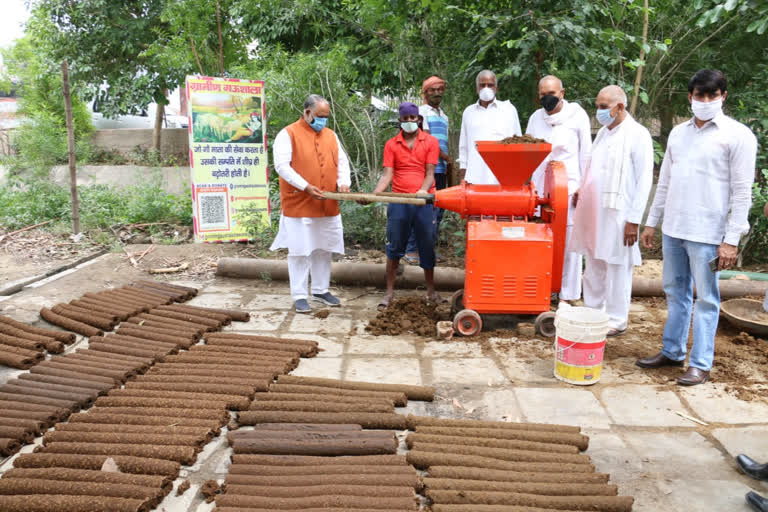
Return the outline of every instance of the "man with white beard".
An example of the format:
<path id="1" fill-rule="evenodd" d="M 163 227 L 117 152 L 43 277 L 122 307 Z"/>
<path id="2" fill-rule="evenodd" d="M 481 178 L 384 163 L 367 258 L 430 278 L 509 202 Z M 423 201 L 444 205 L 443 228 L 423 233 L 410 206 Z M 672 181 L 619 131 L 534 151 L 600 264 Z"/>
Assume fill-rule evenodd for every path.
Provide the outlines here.
<path id="1" fill-rule="evenodd" d="M 650 133 L 626 112 L 627 96 L 619 86 L 611 85 L 602 89 L 596 98 L 597 120 L 603 125 L 593 144 L 591 162 L 576 196 L 572 249 L 586 256 L 586 264 L 583 280 L 585 306 L 604 310 L 610 318 L 609 336 L 620 335 L 626 331 L 631 297 L 633 266 L 642 264 L 638 242 L 638 233 L 653 182 L 653 145 Z"/>
<path id="2" fill-rule="evenodd" d="M 564 90 L 560 78 L 550 75 L 541 79 L 538 86 L 539 101 L 542 107 L 533 113 L 529 119 L 525 134 L 551 142 L 552 151 L 536 170 L 531 179 L 540 195 L 544 189 L 546 167 L 550 161 L 560 161 L 565 165 L 568 177 L 569 209 L 566 236 L 566 251 L 564 259 L 561 290 L 559 295 L 560 301 L 569 303 L 581 297 L 582 256 L 570 250 L 570 241 L 573 228 L 573 195 L 578 189 L 583 174 L 589 164 L 592 147 L 590 119 L 588 115 L 580 105 L 564 100 Z"/>
<path id="3" fill-rule="evenodd" d="M 278 132 L 273 145 L 273 153 L 275 168 L 279 176 L 281 207 L 279 230 L 269 250 L 288 249 L 287 261 L 291 294 L 296 313 L 311 313 L 308 298 L 332 307 L 340 307 L 341 301 L 329 292 L 331 272 L 332 253 L 344 254 L 343 228 L 338 201 L 324 199 L 323 191 L 349 192 L 351 180 L 348 158 L 336 134 L 326 126 L 330 112 L 330 104 L 321 96 L 312 93 L 305 99 L 302 117 Z M 310 274 L 312 281 L 309 287 Z"/>

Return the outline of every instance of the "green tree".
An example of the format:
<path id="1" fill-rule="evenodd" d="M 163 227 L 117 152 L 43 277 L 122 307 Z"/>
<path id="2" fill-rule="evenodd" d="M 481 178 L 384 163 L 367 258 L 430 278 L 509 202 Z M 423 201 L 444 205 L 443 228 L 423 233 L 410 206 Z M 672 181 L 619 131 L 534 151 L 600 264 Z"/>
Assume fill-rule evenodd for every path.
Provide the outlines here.
<path id="1" fill-rule="evenodd" d="M 5 158 L 3 163 L 12 169 L 14 176 L 27 181 L 47 176 L 54 165 L 65 163 L 68 155 L 65 113 L 60 66 L 46 59 L 37 42 L 31 35 L 26 35 L 11 46 L 2 50 L 4 69 L 0 82 L 7 91 L 13 82 L 17 82 L 16 91 L 20 96 L 19 113 L 25 118 L 20 127 L 14 131 L 13 140 L 17 155 Z M 73 95 L 72 102 L 76 144 L 78 158 L 86 160 L 89 150 L 89 137 L 93 130 L 87 106 L 77 95 Z"/>

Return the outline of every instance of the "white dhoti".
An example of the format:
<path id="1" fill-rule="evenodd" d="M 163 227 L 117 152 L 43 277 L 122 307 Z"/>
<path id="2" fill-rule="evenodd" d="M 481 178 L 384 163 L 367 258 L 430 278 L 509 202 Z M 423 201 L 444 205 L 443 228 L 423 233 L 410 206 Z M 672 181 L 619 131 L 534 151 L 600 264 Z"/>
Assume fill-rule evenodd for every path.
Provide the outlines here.
<path id="1" fill-rule="evenodd" d="M 573 229 L 573 217 L 572 196 L 569 196 L 568 224 L 566 230 L 566 244 L 563 265 L 561 289 L 559 293 L 560 300 L 572 301 L 580 299 L 582 292 L 582 275 L 583 261 L 581 253 L 571 252 L 571 240 Z"/>
<path id="2" fill-rule="evenodd" d="M 293 301 L 309 298 L 309 280 L 311 275 L 311 294 L 322 294 L 328 292 L 330 282 L 332 253 L 344 254 L 343 229 L 340 215 L 328 217 L 308 217 L 298 218 L 281 215 L 278 234 L 269 250 L 273 251 L 283 248 L 288 248 L 288 266 L 291 294 Z"/>
<path id="3" fill-rule="evenodd" d="M 571 243 L 572 250 L 582 253 L 587 260 L 583 280 L 585 306 L 605 311 L 610 319 L 610 327 L 619 330 L 624 330 L 627 326 L 631 297 L 633 266 L 641 265 L 641 256 L 637 240 L 630 247 L 624 244 L 626 225 L 640 225 L 652 183 L 653 171 L 653 147 L 650 133 L 628 116 L 619 125 L 611 130 L 603 128 L 597 138 L 593 147 L 591 166 L 580 189 L 578 205 L 574 213 L 575 229 Z"/>
<path id="4" fill-rule="evenodd" d="M 600 259 L 595 259 L 587 255 L 583 281 L 584 302 L 585 306 L 603 311 L 609 316 L 610 327 L 619 330 L 627 329 L 628 317 L 631 301 L 633 266 L 630 260 L 623 264 L 612 264 Z"/>
<path id="5" fill-rule="evenodd" d="M 544 194 L 546 169 L 550 161 L 559 161 L 565 166 L 568 178 L 568 217 L 561 289 L 559 295 L 561 300 L 577 300 L 581 298 L 582 278 L 582 255 L 573 251 L 571 247 L 571 238 L 574 222 L 572 200 L 574 193 L 578 190 L 582 175 L 590 159 L 591 145 L 591 129 L 588 114 L 577 104 L 563 100 L 561 110 L 554 114 L 549 114 L 543 109 L 539 109 L 533 113 L 529 119 L 526 133 L 548 141 L 552 146 L 552 151 L 533 173 L 531 180 L 539 194 Z"/>

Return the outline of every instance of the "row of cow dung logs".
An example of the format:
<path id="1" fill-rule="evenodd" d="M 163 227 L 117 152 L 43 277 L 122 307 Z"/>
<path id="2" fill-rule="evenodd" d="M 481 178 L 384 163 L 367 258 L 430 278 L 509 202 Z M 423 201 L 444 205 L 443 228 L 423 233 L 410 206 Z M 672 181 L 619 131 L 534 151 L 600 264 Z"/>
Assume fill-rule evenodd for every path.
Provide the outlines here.
<path id="1" fill-rule="evenodd" d="M 0 511 L 37 511 L 100 510 L 142 512 L 156 507 L 168 492 L 182 465 L 193 464 L 199 452 L 229 420 L 229 409 L 246 409 L 255 391 L 264 389 L 274 376 L 295 366 L 299 350 L 282 351 L 279 357 L 270 350 L 268 365 L 263 364 L 259 351 L 252 352 L 253 358 L 244 358 L 241 351 L 228 349 L 225 344 L 214 352 L 189 350 L 210 328 L 210 323 L 196 321 L 208 315 L 222 315 L 221 310 L 196 309 L 185 321 L 189 326 L 177 325 L 172 317 L 151 322 L 122 323 L 117 333 L 90 340 L 90 347 L 57 359 L 73 359 L 71 368 L 42 366 L 39 370 L 45 373 L 75 371 L 75 363 L 89 365 L 77 378 L 90 377 L 101 385 L 82 405 L 94 404 L 90 410 L 70 415 L 67 423 L 59 423 L 43 436 L 43 445 L 30 454 L 19 455 L 14 461 L 14 467 L 0 481 Z M 117 474 L 101 471 L 105 463 L 117 465 Z M 94 359 L 93 354 L 106 355 L 114 364 Z M 247 315 L 231 312 L 228 318 L 247 319 Z M 312 345 L 307 352 L 317 352 L 316 343 L 305 342 Z M 217 325 L 229 322 L 217 318 Z M 115 389 L 123 382 L 126 388 Z"/>
<path id="2" fill-rule="evenodd" d="M 396 455 L 397 441 L 393 432 L 363 431 L 360 425 L 346 424 L 333 425 L 321 424 L 274 424 L 256 424 L 253 430 L 232 431 L 228 436 L 234 452 L 228 474 L 221 488 L 211 487 L 207 492 L 216 500 L 217 511 L 256 510 L 366 509 L 371 507 L 384 512 L 417 510 L 419 501 L 416 492 L 420 487 L 420 480 L 413 467 L 409 466 L 403 456 Z"/>
<path id="3" fill-rule="evenodd" d="M 52 324 L 88 337 L 101 336 L 106 332 L 112 331 L 117 325 L 131 317 L 159 308 L 176 308 L 175 303 L 187 301 L 197 295 L 198 289 L 148 280 L 142 280 L 129 285 L 94 293 L 86 293 L 79 298 L 68 303 L 59 303 L 50 308 L 42 308 L 39 313 L 43 319 Z M 218 314 L 210 310 L 207 314 Z"/>
<path id="4" fill-rule="evenodd" d="M 75 340 L 75 334 L 37 327 L 15 320 L 9 316 L 0 315 L 0 365 L 21 369 L 28 369 L 44 359 L 46 352 L 53 354 L 63 353 L 66 345 L 72 344 Z"/>

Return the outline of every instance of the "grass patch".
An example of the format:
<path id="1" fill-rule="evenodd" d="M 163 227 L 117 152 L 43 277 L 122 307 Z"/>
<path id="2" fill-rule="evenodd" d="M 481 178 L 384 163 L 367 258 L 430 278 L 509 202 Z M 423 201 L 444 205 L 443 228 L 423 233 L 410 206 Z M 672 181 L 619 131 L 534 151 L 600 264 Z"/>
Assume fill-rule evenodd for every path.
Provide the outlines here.
<path id="1" fill-rule="evenodd" d="M 82 231 L 105 230 L 114 225 L 144 223 L 165 222 L 187 225 L 192 225 L 191 197 L 185 195 L 179 196 L 167 193 L 156 183 L 151 183 L 121 188 L 104 185 L 88 185 L 78 187 L 80 203 L 80 222 Z M 9 231 L 53 219 L 56 224 L 71 225 L 72 215 L 69 188 L 46 181 L 39 180 L 28 184 L 0 185 L 0 226 Z"/>

